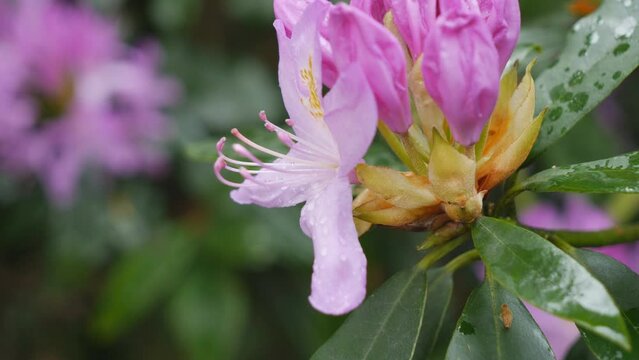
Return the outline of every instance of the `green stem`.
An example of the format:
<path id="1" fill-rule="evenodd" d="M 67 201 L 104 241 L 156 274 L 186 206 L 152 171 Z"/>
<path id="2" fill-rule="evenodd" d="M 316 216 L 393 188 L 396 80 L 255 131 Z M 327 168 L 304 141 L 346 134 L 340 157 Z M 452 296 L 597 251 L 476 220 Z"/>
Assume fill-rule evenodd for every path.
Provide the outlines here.
<path id="1" fill-rule="evenodd" d="M 427 269 L 461 245 L 467 240 L 467 236 L 461 236 L 453 240 L 448 242 L 434 249 L 430 252 L 419 262 L 418 267 L 423 269 Z"/>
<path id="2" fill-rule="evenodd" d="M 390 148 L 397 157 L 410 169 L 415 172 L 415 170 L 409 157 L 407 152 L 399 138 L 389 129 L 383 121 L 378 121 L 378 130 Z"/>
<path id="3" fill-rule="evenodd" d="M 427 163 L 424 162 L 422 156 L 413 145 L 408 134 L 403 134 L 399 137 L 403 146 L 407 153 L 409 160 L 411 163 L 413 171 L 418 174 L 424 176 L 428 176 L 428 168 Z"/>
<path id="4" fill-rule="evenodd" d="M 632 224 L 634 225 L 621 226 L 597 232 L 583 232 L 561 231 L 552 231 L 528 227 L 528 228 L 544 237 L 554 241 L 557 239 L 570 245 L 576 247 L 597 247 L 634 242 L 639 240 L 639 224 Z"/>
<path id="5" fill-rule="evenodd" d="M 444 270 L 450 273 L 454 273 L 459 269 L 479 259 L 479 251 L 476 249 L 472 249 L 458 256 L 452 260 L 444 266 Z"/>
<path id="6" fill-rule="evenodd" d="M 430 234 L 422 244 L 418 246 L 417 250 L 421 251 L 429 249 L 439 245 L 443 244 L 451 239 L 458 237 L 468 232 L 468 228 L 464 224 L 452 222 L 449 222 L 441 228 Z"/>

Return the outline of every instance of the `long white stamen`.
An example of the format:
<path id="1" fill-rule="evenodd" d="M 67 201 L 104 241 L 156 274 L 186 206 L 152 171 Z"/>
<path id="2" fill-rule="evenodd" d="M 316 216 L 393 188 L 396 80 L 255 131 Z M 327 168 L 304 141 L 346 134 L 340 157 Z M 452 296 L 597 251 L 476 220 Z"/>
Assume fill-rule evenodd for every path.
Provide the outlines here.
<path id="1" fill-rule="evenodd" d="M 275 157 L 297 163 L 305 163 L 313 166 L 328 167 L 333 167 L 337 164 L 318 163 L 320 162 L 303 159 L 297 158 L 293 156 L 287 155 L 271 150 L 260 145 L 255 143 L 247 138 L 236 129 L 234 128 L 231 132 L 233 135 L 246 144 L 257 150 Z M 259 161 L 253 154 L 253 157 L 247 157 L 254 161 Z"/>

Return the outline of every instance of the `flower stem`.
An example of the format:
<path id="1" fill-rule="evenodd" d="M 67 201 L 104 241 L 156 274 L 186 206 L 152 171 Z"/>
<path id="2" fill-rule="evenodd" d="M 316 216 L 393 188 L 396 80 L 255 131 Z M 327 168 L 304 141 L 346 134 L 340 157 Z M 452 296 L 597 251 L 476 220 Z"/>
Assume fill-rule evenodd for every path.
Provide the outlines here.
<path id="1" fill-rule="evenodd" d="M 440 246 L 435 248 L 430 252 L 419 262 L 418 267 L 422 269 L 427 269 L 461 245 L 467 240 L 467 236 L 461 236 L 451 241 L 447 242 Z"/>
<path id="2" fill-rule="evenodd" d="M 453 222 L 449 222 L 441 228 L 437 230 L 430 234 L 422 244 L 418 246 L 417 250 L 421 251 L 429 249 L 439 245 L 443 244 L 451 239 L 458 237 L 466 233 L 468 229 L 464 224 Z"/>
<path id="3" fill-rule="evenodd" d="M 452 260 L 444 266 L 444 270 L 450 273 L 454 273 L 459 269 L 479 259 L 479 251 L 476 249 L 472 249 L 458 256 Z"/>
<path id="4" fill-rule="evenodd" d="M 595 232 L 563 231 L 554 231 L 539 229 L 528 227 L 527 228 L 554 242 L 558 240 L 575 247 L 596 247 L 635 242 L 639 239 L 639 223 L 625 226 L 619 226 L 609 229 Z"/>
<path id="5" fill-rule="evenodd" d="M 409 157 L 407 152 L 399 138 L 380 120 L 378 123 L 378 130 L 390 148 L 393 152 L 407 167 L 413 171 L 416 171 L 413 167 L 412 162 Z"/>

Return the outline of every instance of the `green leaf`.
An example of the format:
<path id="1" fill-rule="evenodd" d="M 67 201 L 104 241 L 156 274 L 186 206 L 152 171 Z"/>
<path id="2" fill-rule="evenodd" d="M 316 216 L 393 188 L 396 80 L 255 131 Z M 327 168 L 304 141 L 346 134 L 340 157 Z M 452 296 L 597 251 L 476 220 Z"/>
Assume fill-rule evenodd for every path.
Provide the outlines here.
<path id="1" fill-rule="evenodd" d="M 246 295 L 234 277 L 225 274 L 219 270 L 211 274 L 198 273 L 188 278 L 185 284 L 181 287 L 169 305 L 169 319 L 177 339 L 188 354 L 190 359 L 234 359 L 242 342 L 241 335 L 247 319 L 248 304 L 246 302 Z"/>
<path id="2" fill-rule="evenodd" d="M 506 360 L 513 359 L 524 360 L 528 359 L 533 360 L 553 359 L 555 358 L 548 342 L 528 311 L 518 299 L 489 278 L 471 294 L 458 321 L 456 329 L 448 348 L 446 360 Z M 502 308 L 505 304 L 512 315 L 512 321 L 507 329 L 502 316 Z"/>
<path id="3" fill-rule="evenodd" d="M 422 359 L 429 358 L 429 356 L 434 350 L 441 335 L 442 327 L 444 323 L 451 298 L 453 289 L 453 280 L 451 274 L 441 269 L 434 269 L 427 272 L 427 296 L 422 323 L 419 342 L 413 359 Z"/>
<path id="4" fill-rule="evenodd" d="M 340 329 L 313 355 L 312 359 L 415 359 L 420 339 L 425 343 L 424 348 L 429 348 L 436 340 L 452 289 L 452 280 L 449 274 L 440 270 L 427 272 L 417 269 L 413 269 L 396 274 L 367 299 L 363 305 L 350 315 Z M 421 334 L 422 322 L 431 322 L 424 327 L 426 334 Z M 427 275 L 433 278 L 427 280 Z"/>
<path id="5" fill-rule="evenodd" d="M 605 287 L 589 272 L 575 260 L 535 233 L 505 221 L 486 217 L 482 217 L 476 221 L 472 229 L 473 240 L 487 268 L 496 281 L 522 299 L 543 310 L 557 316 L 574 322 L 625 348 L 629 348 L 628 332 L 621 314 Z"/>
<path id="6" fill-rule="evenodd" d="M 112 270 L 104 290 L 92 324 L 94 333 L 104 341 L 112 341 L 148 311 L 173 289 L 183 277 L 188 269 L 195 253 L 193 243 L 173 231 L 169 231 L 156 241 L 149 243 L 124 257 Z"/>
<path id="7" fill-rule="evenodd" d="M 564 231 L 553 231 L 541 229 L 530 229 L 545 237 L 550 238 L 556 237 L 564 241 L 573 246 L 580 247 L 592 247 L 605 246 L 624 243 L 635 242 L 639 237 L 639 224 L 624 226 L 618 226 L 610 229 L 594 232 Z"/>
<path id="8" fill-rule="evenodd" d="M 571 249 L 571 254 L 586 267 L 605 285 L 617 302 L 623 313 L 630 336 L 632 348 L 631 353 L 609 342 L 586 329 L 579 327 L 581 334 L 591 351 L 600 359 L 639 359 L 639 333 L 637 327 L 638 323 L 634 312 L 639 306 L 639 276 L 624 265 L 603 254 L 581 249 Z"/>
<path id="9" fill-rule="evenodd" d="M 564 360 L 598 360 L 590 350 L 583 339 L 579 339 L 572 347 L 569 351 L 567 355 L 565 356 Z"/>
<path id="10" fill-rule="evenodd" d="M 596 12 L 578 21 L 568 36 L 564 50 L 555 66 L 543 72 L 537 80 L 537 112 L 546 107 L 550 108 L 541 129 L 539 138 L 531 153 L 531 158 L 534 158 L 569 131 L 580 119 L 591 111 L 617 87 L 639 64 L 639 31 L 634 31 L 639 21 L 639 0 L 609 0 L 604 2 Z"/>
<path id="11" fill-rule="evenodd" d="M 518 184 L 510 190 L 508 196 L 512 197 L 524 191 L 545 192 L 567 192 L 607 194 L 612 193 L 639 193 L 639 151 L 607 159 L 561 167 L 554 167 L 535 174 Z"/>

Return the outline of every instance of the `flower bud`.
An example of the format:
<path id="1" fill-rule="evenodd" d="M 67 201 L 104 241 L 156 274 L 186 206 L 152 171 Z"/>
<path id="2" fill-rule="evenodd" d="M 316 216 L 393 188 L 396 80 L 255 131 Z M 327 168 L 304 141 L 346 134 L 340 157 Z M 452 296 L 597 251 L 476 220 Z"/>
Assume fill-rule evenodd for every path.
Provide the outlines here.
<path id="1" fill-rule="evenodd" d="M 519 37 L 521 22 L 519 4 L 518 0 L 479 0 L 479 7 L 492 35 L 499 57 L 500 69 L 504 69 L 515 47 Z"/>
<path id="2" fill-rule="evenodd" d="M 499 61 L 499 57 L 488 28 L 478 12 L 455 8 L 440 15 L 426 40 L 424 48 L 429 50 L 425 52 L 422 68 L 426 87 L 429 93 L 444 113 L 455 140 L 463 145 L 468 146 L 478 141 L 484 126 L 488 120 L 497 101 L 501 71 Z"/>
<path id="3" fill-rule="evenodd" d="M 369 15 L 380 23 L 383 22 L 384 17 L 390 8 L 389 4 L 389 0 L 351 0 L 350 5 L 360 10 Z"/>
<path id="4" fill-rule="evenodd" d="M 410 51 L 412 58 L 417 59 L 422 54 L 424 41 L 428 33 L 429 29 L 435 22 L 437 1 L 409 0 L 390 0 L 390 4 L 394 22 Z"/>
<path id="5" fill-rule="evenodd" d="M 362 67 L 375 96 L 378 108 L 379 116 L 388 126 L 391 130 L 397 133 L 406 133 L 412 122 L 407 85 L 407 75 L 405 57 L 403 50 L 393 34 L 372 18 L 356 8 L 341 4 L 333 7 L 330 13 L 327 39 L 332 48 L 334 64 L 339 71 L 356 62 Z"/>

